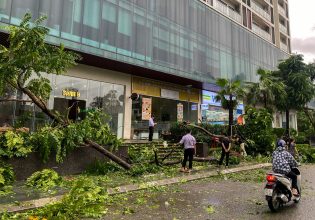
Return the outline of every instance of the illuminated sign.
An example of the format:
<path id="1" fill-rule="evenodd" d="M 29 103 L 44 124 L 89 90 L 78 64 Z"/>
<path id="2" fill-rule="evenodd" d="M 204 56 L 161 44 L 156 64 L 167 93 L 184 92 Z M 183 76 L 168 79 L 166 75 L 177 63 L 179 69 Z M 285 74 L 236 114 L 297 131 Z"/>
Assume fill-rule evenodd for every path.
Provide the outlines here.
<path id="1" fill-rule="evenodd" d="M 214 106 L 221 106 L 221 102 L 220 101 L 216 101 L 215 98 L 217 95 L 217 93 L 209 91 L 203 90 L 202 91 L 202 104 L 206 104 Z"/>
<path id="2" fill-rule="evenodd" d="M 62 90 L 62 95 L 68 97 L 80 97 L 80 92 L 78 90 L 70 89 L 66 89 Z"/>

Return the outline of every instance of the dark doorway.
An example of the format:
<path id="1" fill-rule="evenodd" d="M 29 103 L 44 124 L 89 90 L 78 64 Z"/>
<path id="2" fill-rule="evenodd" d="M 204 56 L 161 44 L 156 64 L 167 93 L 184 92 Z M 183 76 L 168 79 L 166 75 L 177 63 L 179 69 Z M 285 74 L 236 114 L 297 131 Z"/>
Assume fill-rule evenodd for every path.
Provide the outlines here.
<path id="1" fill-rule="evenodd" d="M 71 99 L 61 98 L 54 98 L 54 110 L 58 111 L 62 116 L 67 117 L 68 114 L 68 119 L 75 121 L 84 119 L 86 116 L 86 101 L 84 100 Z"/>

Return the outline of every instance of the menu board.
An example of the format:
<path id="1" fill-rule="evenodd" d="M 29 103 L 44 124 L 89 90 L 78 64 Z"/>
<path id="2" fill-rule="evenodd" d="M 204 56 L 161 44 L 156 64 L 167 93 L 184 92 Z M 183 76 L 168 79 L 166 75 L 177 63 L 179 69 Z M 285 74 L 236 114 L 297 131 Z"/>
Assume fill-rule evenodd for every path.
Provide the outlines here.
<path id="1" fill-rule="evenodd" d="M 182 103 L 178 103 L 177 106 L 177 120 L 178 122 L 182 122 L 183 120 L 183 104 Z"/>
<path id="2" fill-rule="evenodd" d="M 151 98 L 147 98 L 143 97 L 142 100 L 142 120 L 149 120 L 151 118 L 152 104 L 152 100 Z"/>

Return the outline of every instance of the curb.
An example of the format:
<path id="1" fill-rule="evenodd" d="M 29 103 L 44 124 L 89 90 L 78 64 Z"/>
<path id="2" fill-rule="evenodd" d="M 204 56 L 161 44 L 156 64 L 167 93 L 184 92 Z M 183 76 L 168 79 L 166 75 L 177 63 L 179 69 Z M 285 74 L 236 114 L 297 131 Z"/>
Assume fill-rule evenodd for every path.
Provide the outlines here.
<path id="1" fill-rule="evenodd" d="M 150 188 L 152 187 L 165 186 L 178 183 L 182 183 L 211 177 L 224 174 L 234 173 L 267 167 L 271 167 L 271 163 L 266 163 L 262 164 L 259 164 L 233 168 L 220 171 L 222 172 L 214 171 L 210 171 L 202 173 L 190 174 L 184 175 L 180 177 L 176 177 L 143 183 L 137 184 L 133 184 L 112 188 L 107 189 L 109 195 L 113 195 L 118 194 L 130 192 L 137 191 Z M 25 211 L 42 207 L 48 204 L 60 201 L 63 197 L 63 195 L 57 196 L 32 200 L 21 202 L 21 205 L 18 206 L 14 205 L 0 205 L 0 212 L 9 212 L 7 213 L 20 212 Z"/>

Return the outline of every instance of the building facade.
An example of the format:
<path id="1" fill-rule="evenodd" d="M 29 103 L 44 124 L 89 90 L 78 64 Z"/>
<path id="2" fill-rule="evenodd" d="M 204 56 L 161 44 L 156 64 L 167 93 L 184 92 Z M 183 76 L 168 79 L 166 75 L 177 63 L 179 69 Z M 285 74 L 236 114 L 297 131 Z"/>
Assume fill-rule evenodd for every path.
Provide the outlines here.
<path id="1" fill-rule="evenodd" d="M 47 14 L 48 18 L 44 23 L 50 30 L 47 42 L 58 45 L 61 43 L 82 55 L 83 59 L 78 66 L 72 69 L 64 76 L 50 76 L 53 90 L 49 103 L 50 107 L 62 112 L 76 100 L 79 104 L 80 113 L 74 110 L 72 118 L 83 118 L 86 111 L 96 107 L 104 109 L 112 118 L 111 126 L 118 136 L 126 139 L 146 138 L 149 114 L 154 114 L 158 123 L 154 137 L 168 130 L 171 123 L 182 120 L 197 121 L 202 119 L 203 112 L 213 108 L 206 109 L 205 105 L 201 108 L 203 101 L 203 91 L 216 92 L 217 88 L 213 84 L 217 78 L 237 78 L 250 82 L 257 81 L 256 70 L 260 67 L 268 69 L 275 69 L 279 60 L 286 58 L 290 51 L 290 43 L 288 11 L 288 4 L 286 0 L 204 0 L 51 0 L 0 0 L 0 25 L 18 25 L 25 13 L 30 11 L 34 18 Z M 26 114 L 33 116 L 28 125 L 35 129 L 37 121 L 42 120 L 36 112 L 36 108 L 29 103 L 0 103 L 0 107 L 7 112 L 0 114 L 0 123 L 15 123 Z M 139 95 L 135 100 L 130 98 L 132 93 Z M 1 33 L 2 44 L 7 34 Z"/>

